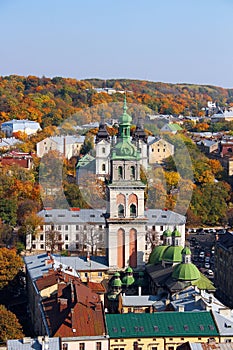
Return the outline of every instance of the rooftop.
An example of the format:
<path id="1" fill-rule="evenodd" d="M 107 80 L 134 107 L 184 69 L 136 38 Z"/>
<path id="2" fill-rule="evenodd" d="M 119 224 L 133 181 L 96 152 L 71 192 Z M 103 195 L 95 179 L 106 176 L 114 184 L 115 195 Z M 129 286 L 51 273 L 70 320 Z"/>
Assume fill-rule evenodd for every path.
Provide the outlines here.
<path id="1" fill-rule="evenodd" d="M 106 314 L 106 319 L 108 331 L 110 338 L 154 337 L 189 336 L 196 336 L 200 337 L 205 336 L 218 336 L 218 332 L 214 321 L 210 312 L 163 312 L 148 314 L 149 313 L 139 314 L 132 313 L 122 314 Z"/>
<path id="2" fill-rule="evenodd" d="M 43 350 L 47 348 L 43 347 L 47 344 L 49 345 L 48 349 L 51 350 L 59 350 L 60 348 L 60 343 L 59 338 L 37 337 L 39 338 L 32 339 L 27 337 L 25 337 L 25 338 L 17 340 L 8 340 L 7 343 L 7 349 L 10 350 Z M 47 341 L 46 343 L 44 342 Z"/>

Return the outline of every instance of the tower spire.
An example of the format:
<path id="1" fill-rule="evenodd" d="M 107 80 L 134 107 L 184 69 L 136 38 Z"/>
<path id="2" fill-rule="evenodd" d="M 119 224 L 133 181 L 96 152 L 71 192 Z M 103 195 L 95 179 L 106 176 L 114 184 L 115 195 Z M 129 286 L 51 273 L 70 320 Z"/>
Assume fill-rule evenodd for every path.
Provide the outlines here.
<path id="1" fill-rule="evenodd" d="M 123 109 L 123 113 L 126 113 L 128 107 L 127 106 L 127 100 L 126 96 L 126 92 L 125 90 L 124 99 L 124 104 Z"/>

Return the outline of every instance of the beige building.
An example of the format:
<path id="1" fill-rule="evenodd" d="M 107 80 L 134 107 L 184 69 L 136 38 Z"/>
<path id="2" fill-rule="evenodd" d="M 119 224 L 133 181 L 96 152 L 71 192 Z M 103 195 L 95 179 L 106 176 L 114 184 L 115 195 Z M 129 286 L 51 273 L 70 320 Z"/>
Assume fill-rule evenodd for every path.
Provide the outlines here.
<path id="1" fill-rule="evenodd" d="M 170 143 L 159 137 L 160 138 L 152 138 L 148 144 L 148 150 L 149 164 L 152 164 L 161 163 L 167 158 L 174 155 L 174 145 L 173 145 Z"/>
<path id="2" fill-rule="evenodd" d="M 74 156 L 78 156 L 85 139 L 85 136 L 77 136 L 79 137 L 68 135 L 70 136 L 60 136 L 48 137 L 45 139 L 37 143 L 36 147 L 37 149 L 37 155 L 40 159 L 41 158 L 50 151 L 57 151 L 61 154 L 66 158 L 69 159 Z"/>

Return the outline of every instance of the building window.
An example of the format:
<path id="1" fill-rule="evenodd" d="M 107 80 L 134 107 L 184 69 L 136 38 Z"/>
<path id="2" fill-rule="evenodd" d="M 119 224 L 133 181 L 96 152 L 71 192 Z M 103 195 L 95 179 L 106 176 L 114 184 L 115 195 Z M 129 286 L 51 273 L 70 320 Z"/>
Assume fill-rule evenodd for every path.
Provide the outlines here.
<path id="1" fill-rule="evenodd" d="M 106 171 L 106 165 L 104 164 L 102 164 L 102 171 Z"/>
<path id="2" fill-rule="evenodd" d="M 123 170 L 122 166 L 119 166 L 118 169 L 118 179 L 122 179 L 123 177 Z"/>
<path id="3" fill-rule="evenodd" d="M 103 235 L 101 234 L 99 234 L 99 241 L 102 241 L 103 237 Z"/>
<path id="4" fill-rule="evenodd" d="M 105 148 L 103 146 L 102 151 L 102 153 L 105 153 Z"/>
<path id="5" fill-rule="evenodd" d="M 130 308 L 128 308 L 128 313 L 131 313 L 132 311 L 132 309 Z"/>
<path id="6" fill-rule="evenodd" d="M 118 207 L 118 217 L 124 217 L 124 207 L 121 203 Z"/>
<path id="7" fill-rule="evenodd" d="M 51 225 L 51 230 L 54 231 L 54 225 Z"/>
<path id="8" fill-rule="evenodd" d="M 160 152 L 160 149 L 158 149 L 158 152 Z"/>
<path id="9" fill-rule="evenodd" d="M 79 230 L 79 225 L 76 225 L 76 230 Z"/>
<path id="10" fill-rule="evenodd" d="M 43 241 L 44 237 L 44 235 L 42 233 L 40 236 L 40 240 Z"/>
<path id="11" fill-rule="evenodd" d="M 135 204 L 131 204 L 130 207 L 130 217 L 136 217 L 136 205 Z"/>
<path id="12" fill-rule="evenodd" d="M 65 249 L 68 250 L 68 244 L 65 244 Z"/>
<path id="13" fill-rule="evenodd" d="M 40 230 L 44 231 L 43 230 L 43 225 L 41 225 L 40 228 Z"/>
<path id="14" fill-rule="evenodd" d="M 163 148 L 163 152 L 166 152 L 165 148 L 164 150 Z"/>
<path id="15" fill-rule="evenodd" d="M 68 344 L 66 343 L 65 342 L 62 346 L 62 350 L 68 350 Z"/>
<path id="16" fill-rule="evenodd" d="M 58 225 L 58 230 L 61 230 L 61 225 Z"/>
<path id="17" fill-rule="evenodd" d="M 86 271 L 85 273 L 85 277 L 87 278 L 88 277 L 88 273 Z"/>
<path id="18" fill-rule="evenodd" d="M 154 152 L 154 148 L 152 148 L 152 152 Z"/>
<path id="19" fill-rule="evenodd" d="M 68 228 L 68 225 L 65 225 L 65 229 L 67 232 Z"/>
<path id="20" fill-rule="evenodd" d="M 62 240 L 62 236 L 63 235 L 59 234 L 58 239 L 60 242 Z"/>
<path id="21" fill-rule="evenodd" d="M 152 346 L 151 350 L 157 350 L 158 348 L 156 346 Z"/>
<path id="22" fill-rule="evenodd" d="M 44 244 L 41 244 L 40 247 L 40 249 L 44 249 Z"/>
<path id="23" fill-rule="evenodd" d="M 102 272 L 98 272 L 98 277 L 102 277 Z"/>
<path id="24" fill-rule="evenodd" d="M 79 350 L 85 350 L 85 343 L 80 343 L 79 346 Z"/>
<path id="25" fill-rule="evenodd" d="M 76 248 L 78 251 L 79 247 L 79 244 L 77 242 L 76 244 Z"/>
<path id="26" fill-rule="evenodd" d="M 65 235 L 65 240 L 68 240 L 68 234 Z"/>
<path id="27" fill-rule="evenodd" d="M 160 231 L 163 231 L 163 226 L 160 226 Z"/>
<path id="28" fill-rule="evenodd" d="M 36 247 L 36 245 L 34 244 L 32 244 L 32 248 L 35 249 Z"/>
<path id="29" fill-rule="evenodd" d="M 79 238 L 79 234 L 76 234 L 76 239 L 78 242 Z"/>
<path id="30" fill-rule="evenodd" d="M 96 342 L 96 350 L 101 350 L 102 348 L 102 343 L 100 342 Z"/>
<path id="31" fill-rule="evenodd" d="M 148 248 L 146 244 L 145 246 L 145 250 L 147 251 L 147 247 Z"/>
<path id="32" fill-rule="evenodd" d="M 131 179 L 135 179 L 135 168 L 136 167 L 132 166 L 130 168 L 130 177 Z"/>
<path id="33" fill-rule="evenodd" d="M 84 224 L 83 229 L 86 230 L 87 228 L 86 224 L 85 226 Z"/>
<path id="34" fill-rule="evenodd" d="M 99 229 L 101 230 L 102 229 L 102 225 L 99 225 Z"/>

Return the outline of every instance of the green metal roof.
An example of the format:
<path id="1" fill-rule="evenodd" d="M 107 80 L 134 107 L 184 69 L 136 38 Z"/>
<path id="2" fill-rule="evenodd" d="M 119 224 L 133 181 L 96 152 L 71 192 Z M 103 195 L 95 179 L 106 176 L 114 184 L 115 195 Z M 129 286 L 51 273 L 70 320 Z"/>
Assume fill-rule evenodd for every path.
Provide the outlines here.
<path id="1" fill-rule="evenodd" d="M 168 246 L 162 245 L 160 246 L 155 247 L 149 257 L 149 264 L 157 264 L 161 262 L 162 260 L 163 255 L 164 251 L 168 248 Z"/>
<path id="2" fill-rule="evenodd" d="M 170 129 L 170 130 L 174 131 L 178 131 L 182 130 L 181 126 L 179 124 L 171 123 L 173 124 L 168 124 L 168 126 Z"/>
<path id="3" fill-rule="evenodd" d="M 188 281 L 196 280 L 200 278 L 200 273 L 198 269 L 194 264 L 190 263 L 180 263 L 174 267 L 174 270 L 172 276 L 174 279 Z"/>
<path id="4" fill-rule="evenodd" d="M 210 312 L 159 312 L 150 314 L 145 313 L 139 314 L 132 313 L 120 314 L 106 314 L 106 320 L 108 332 L 110 338 L 135 338 L 152 337 L 179 336 L 199 336 L 197 337 L 207 336 L 211 337 L 218 336 L 218 332 Z"/>
<path id="5" fill-rule="evenodd" d="M 216 289 L 210 280 L 205 276 L 201 273 L 200 274 L 200 278 L 197 280 L 191 282 L 191 283 L 193 286 L 197 286 L 200 290 L 215 291 Z"/>
<path id="6" fill-rule="evenodd" d="M 87 153 L 86 155 L 81 158 L 80 159 L 77 164 L 76 168 L 83 167 L 90 163 L 91 162 L 95 159 L 94 157 Z"/>
<path id="7" fill-rule="evenodd" d="M 182 262 L 182 253 L 183 247 L 181 246 L 169 246 L 164 252 L 162 258 L 162 260 L 169 262 Z"/>

